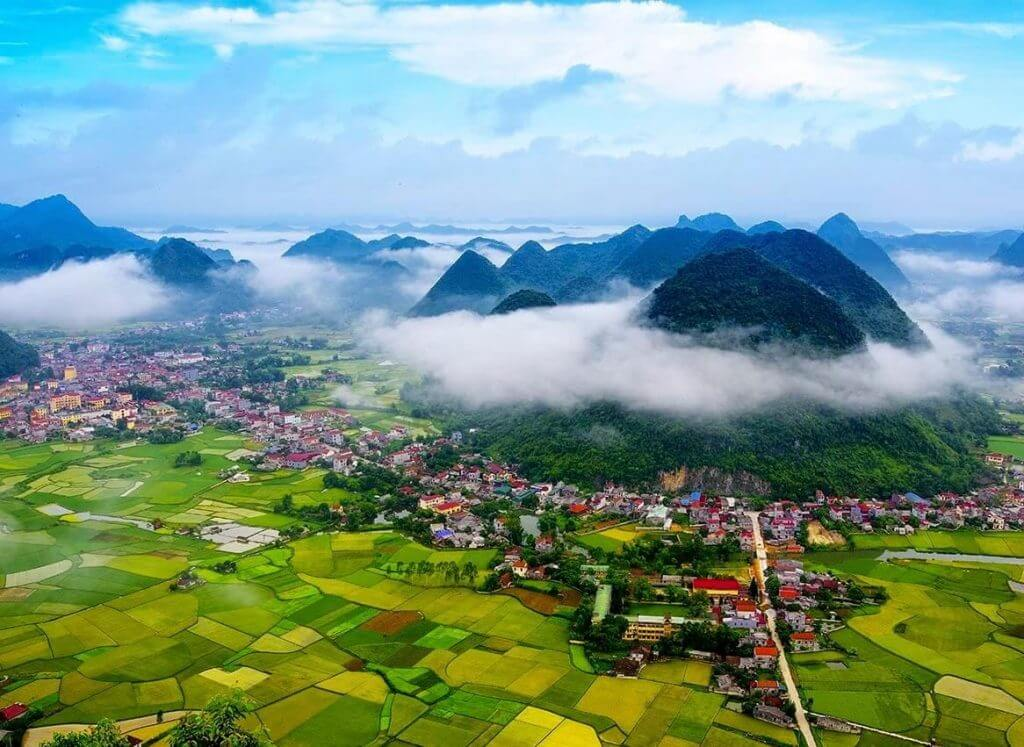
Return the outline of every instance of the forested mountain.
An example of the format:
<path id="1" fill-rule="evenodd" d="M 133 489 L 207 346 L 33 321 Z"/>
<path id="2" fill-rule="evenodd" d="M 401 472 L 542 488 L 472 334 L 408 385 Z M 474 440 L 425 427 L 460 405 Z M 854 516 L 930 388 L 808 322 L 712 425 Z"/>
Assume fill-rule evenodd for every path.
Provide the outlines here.
<path id="1" fill-rule="evenodd" d="M 502 265 L 499 272 L 503 280 L 509 287 L 524 288 L 532 287 L 550 291 L 561 285 L 559 274 L 554 268 L 557 259 L 550 257 L 548 252 L 537 241 L 527 241 Z"/>
<path id="2" fill-rule="evenodd" d="M 502 315 L 525 309 L 536 308 L 553 307 L 558 304 L 547 294 L 539 291 L 528 289 L 523 289 L 510 294 L 491 310 L 490 315 Z"/>
<path id="3" fill-rule="evenodd" d="M 654 290 L 646 312 L 647 318 L 656 326 L 671 332 L 700 334 L 707 343 L 757 347 L 771 343 L 785 343 L 798 347 L 801 353 L 810 355 L 847 353 L 864 346 L 864 335 L 845 315 L 837 303 L 800 280 L 775 266 L 750 249 L 735 249 L 702 256 L 685 265 L 672 277 Z"/>
<path id="4" fill-rule="evenodd" d="M 362 261 L 375 250 L 358 237 L 344 230 L 327 229 L 296 243 L 284 253 L 283 257 L 302 257 L 327 260 L 341 263 Z"/>
<path id="5" fill-rule="evenodd" d="M 678 228 L 689 228 L 694 230 L 712 233 L 724 230 L 731 230 L 742 231 L 743 229 L 729 216 L 723 213 L 711 212 L 691 219 L 684 215 L 680 216 L 675 227 Z"/>
<path id="6" fill-rule="evenodd" d="M 607 479 L 640 486 L 656 481 L 659 473 L 686 467 L 695 473 L 706 467 L 727 474 L 751 473 L 769 482 L 773 496 L 793 498 L 811 495 L 820 488 L 830 494 L 881 497 L 913 490 L 927 495 L 943 490 L 968 490 L 978 464 L 969 449 L 984 445 L 986 436 L 998 427 L 999 417 L 992 405 L 976 397 L 965 396 L 870 414 L 852 414 L 813 404 L 790 403 L 741 417 L 682 419 L 651 412 L 637 412 L 607 402 L 569 411 L 536 407 L 498 408 L 473 412 L 449 411 L 451 426 L 467 433 L 474 427 L 473 443 L 494 456 L 520 465 L 531 479 L 561 480 L 582 485 L 602 486 Z"/>
<path id="7" fill-rule="evenodd" d="M 910 283 L 886 252 L 875 242 L 863 236 L 855 222 L 843 213 L 838 213 L 823 223 L 818 230 L 817 235 L 834 246 L 891 292 L 903 292 L 909 289 Z"/>
<path id="8" fill-rule="evenodd" d="M 922 331 L 903 311 L 885 288 L 833 246 L 812 233 L 797 229 L 793 229 L 780 233 L 772 233 L 755 236 L 733 232 L 721 232 L 712 237 L 704 247 L 705 252 L 723 251 L 739 247 L 752 248 L 767 260 L 817 289 L 837 302 L 847 316 L 869 337 L 876 340 L 902 346 L 926 345 L 927 341 Z"/>
<path id="9" fill-rule="evenodd" d="M 1011 243 L 1003 245 L 992 255 L 991 260 L 1006 265 L 1019 268 L 1024 266 L 1024 233 Z"/>
<path id="10" fill-rule="evenodd" d="M 462 309 L 472 310 L 481 313 L 489 311 L 507 292 L 507 285 L 501 277 L 498 270 L 489 260 L 472 250 L 466 250 L 442 276 L 427 293 L 409 312 L 411 316 L 432 316 Z"/>
<path id="11" fill-rule="evenodd" d="M 28 369 L 39 365 L 39 356 L 35 348 L 28 344 L 19 342 L 4 331 L 0 330 L 0 380 L 13 375 L 22 373 Z"/>
<path id="12" fill-rule="evenodd" d="M 98 227 L 63 195 L 59 194 L 31 202 L 22 207 L 0 211 L 0 255 L 47 246 L 62 250 L 72 245 L 92 246 L 121 251 L 146 249 L 152 246 L 152 242 L 122 228 Z"/>
<path id="13" fill-rule="evenodd" d="M 656 231 L 652 234 L 618 265 L 611 274 L 613 278 L 621 278 L 638 287 L 647 287 L 672 275 L 675 271 L 700 254 L 711 235 L 691 228 L 664 228 Z"/>
<path id="14" fill-rule="evenodd" d="M 786 231 L 786 227 L 777 221 L 769 220 L 751 226 L 747 229 L 746 233 L 754 235 L 777 232 L 780 233 Z"/>
<path id="15" fill-rule="evenodd" d="M 190 241 L 180 238 L 170 238 L 161 242 L 149 258 L 149 265 L 154 275 L 162 281 L 175 286 L 200 286 L 208 284 L 211 280 L 211 273 L 219 265 L 199 247 Z"/>

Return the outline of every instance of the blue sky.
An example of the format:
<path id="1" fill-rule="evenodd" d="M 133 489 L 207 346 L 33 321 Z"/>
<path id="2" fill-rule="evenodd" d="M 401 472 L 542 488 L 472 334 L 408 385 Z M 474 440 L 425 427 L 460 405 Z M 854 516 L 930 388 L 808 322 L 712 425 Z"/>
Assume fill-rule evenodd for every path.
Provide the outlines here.
<path id="1" fill-rule="evenodd" d="M 1021 226 L 1024 218 L 1024 4 L 948 2 L 707 2 L 438 3 L 349 0 L 153 2 L 5 0 L 0 11 L 0 165 L 0 201 L 20 203 L 59 190 L 102 219 L 131 223 L 206 219 L 220 222 L 420 219 L 666 222 L 678 213 L 725 210 L 748 222 L 768 217 L 814 222 L 840 209 L 864 220 L 900 220 L 918 227 Z"/>

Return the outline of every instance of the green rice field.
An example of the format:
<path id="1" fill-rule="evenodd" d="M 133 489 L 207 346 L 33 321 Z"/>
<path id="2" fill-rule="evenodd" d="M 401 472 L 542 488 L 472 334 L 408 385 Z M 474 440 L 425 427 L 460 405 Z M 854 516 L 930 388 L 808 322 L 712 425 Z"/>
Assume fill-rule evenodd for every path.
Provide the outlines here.
<path id="1" fill-rule="evenodd" d="M 320 472 L 255 474 L 251 483 L 223 484 L 217 474 L 246 442 L 236 435 L 209 429 L 179 444 L 118 446 L 99 442 L 71 450 L 57 445 L 0 447 L 0 520 L 9 531 L 0 538 L 0 671 L 12 678 L 0 692 L 0 706 L 18 701 L 34 706 L 39 729 L 199 708 L 217 694 L 241 688 L 253 705 L 252 718 L 278 745 L 367 744 L 375 741 L 425 745 L 658 743 L 739 744 L 763 725 L 724 709 L 724 698 L 706 692 L 710 671 L 704 665 L 658 668 L 651 679 L 625 680 L 595 676 L 581 650 L 570 649 L 566 614 L 541 614 L 511 596 L 477 591 L 496 557 L 495 550 L 449 551 L 423 547 L 391 531 L 321 534 L 235 556 L 237 572 L 223 575 L 212 568 L 228 556 L 209 543 L 173 531 L 214 519 L 281 528 L 293 520 L 271 510 L 285 492 L 306 503 L 349 499 L 340 491 L 323 491 Z M 191 566 L 205 583 L 188 591 L 171 591 L 171 580 Z M 173 468 L 174 454 L 192 448 L 205 454 L 200 467 Z M 448 562 L 477 573 L 445 576 Z M 778 743 L 796 744 L 791 732 L 778 729 Z M 156 520 L 167 525 L 156 531 L 135 523 Z M 159 736 L 157 727 L 147 727 L 145 737 Z"/>
<path id="2" fill-rule="evenodd" d="M 889 601 L 848 618 L 846 627 L 831 635 L 841 650 L 794 656 L 794 664 L 802 695 L 812 701 L 811 709 L 916 739 L 948 745 L 1021 745 L 1024 717 L 1024 597 L 1011 590 L 1008 582 L 1019 580 L 1019 566 L 960 563 L 951 560 L 878 562 L 876 552 L 857 551 L 841 553 L 815 553 L 807 562 L 856 578 L 864 585 L 885 588 Z M 997 548 L 1010 555 L 1021 538 L 985 534 L 928 532 L 901 539 L 914 542 L 903 545 L 926 549 L 946 548 L 978 553 Z"/>

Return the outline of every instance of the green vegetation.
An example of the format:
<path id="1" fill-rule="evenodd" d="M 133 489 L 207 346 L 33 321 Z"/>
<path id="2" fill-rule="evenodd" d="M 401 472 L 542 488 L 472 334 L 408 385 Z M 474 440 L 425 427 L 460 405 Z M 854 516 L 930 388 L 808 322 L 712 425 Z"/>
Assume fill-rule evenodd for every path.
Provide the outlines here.
<path id="1" fill-rule="evenodd" d="M 39 356 L 35 348 L 26 343 L 21 343 L 17 341 L 4 331 L 0 330 L 0 380 L 16 374 L 20 374 L 31 368 L 39 365 Z"/>
<path id="2" fill-rule="evenodd" d="M 539 291 L 524 289 L 515 292 L 507 296 L 489 312 L 493 315 L 501 315 L 524 309 L 535 308 L 552 307 L 556 305 L 555 301 L 547 294 Z"/>
<path id="3" fill-rule="evenodd" d="M 675 275 L 655 289 L 647 315 L 654 324 L 671 332 L 717 334 L 720 338 L 708 337 L 713 343 L 756 347 L 781 342 L 796 344 L 804 351 L 812 354 L 849 352 L 864 345 L 864 334 L 847 318 L 838 304 L 812 287 L 773 265 L 750 249 L 738 249 L 701 256 L 683 266 Z M 731 333 L 737 328 L 749 331 L 742 332 Z"/>
<path id="4" fill-rule="evenodd" d="M 808 562 L 856 579 L 865 587 L 883 589 L 888 600 L 879 607 L 865 607 L 847 619 L 847 626 L 831 635 L 838 651 L 793 657 L 803 697 L 813 700 L 812 710 L 926 741 L 933 739 L 942 744 L 965 745 L 1016 743 L 1014 726 L 1024 715 L 1024 640 L 1021 636 L 1024 619 L 1024 602 L 1007 585 L 1021 573 L 1020 567 L 961 563 L 951 560 L 879 562 L 874 551 L 815 553 Z M 975 552 L 1007 542 L 1007 533 L 992 537 L 972 532 L 925 532 L 914 536 L 921 548 L 951 548 Z M 1013 546 L 1004 544 L 1002 548 L 1007 553 Z"/>
<path id="5" fill-rule="evenodd" d="M 599 484 L 607 479 L 633 484 L 651 482 L 660 471 L 707 465 L 733 472 L 749 471 L 770 482 L 774 494 L 787 497 L 813 494 L 818 488 L 834 494 L 886 495 L 912 490 L 927 494 L 949 489 L 968 490 L 979 462 L 967 453 L 971 447 L 980 446 L 999 420 L 994 407 L 980 399 L 965 395 L 946 402 L 933 402 L 870 415 L 856 415 L 807 404 L 715 422 L 685 421 L 653 414 L 639 414 L 612 404 L 598 404 L 570 412 L 524 407 L 451 414 L 452 423 L 466 432 L 477 426 L 474 443 L 499 457 L 521 465 L 527 475 L 536 478 L 559 479 L 583 485 Z"/>

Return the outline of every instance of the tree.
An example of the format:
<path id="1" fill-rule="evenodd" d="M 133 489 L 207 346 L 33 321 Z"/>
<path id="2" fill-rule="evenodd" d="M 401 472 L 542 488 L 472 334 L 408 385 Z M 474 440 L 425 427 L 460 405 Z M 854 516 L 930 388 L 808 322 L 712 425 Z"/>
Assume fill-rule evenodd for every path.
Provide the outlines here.
<path id="1" fill-rule="evenodd" d="M 74 733 L 57 734 L 50 740 L 44 743 L 44 747 L 130 747 L 131 743 L 126 736 L 122 735 L 115 724 L 111 719 L 103 719 L 90 729 L 86 731 Z"/>
<path id="2" fill-rule="evenodd" d="M 191 450 L 187 450 L 178 454 L 175 459 L 174 464 L 175 467 L 192 466 L 198 466 L 202 464 L 203 460 L 203 456 L 197 451 Z"/>
<path id="3" fill-rule="evenodd" d="M 248 714 L 248 701 L 240 690 L 235 690 L 231 694 L 214 697 L 201 712 L 189 714 L 180 721 L 170 734 L 170 747 L 262 747 L 270 743 L 262 734 L 254 734 L 243 729 L 239 724 Z"/>

